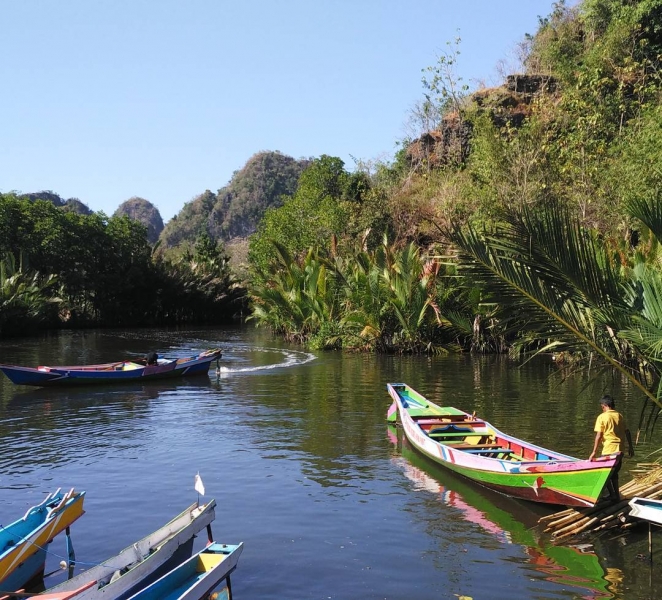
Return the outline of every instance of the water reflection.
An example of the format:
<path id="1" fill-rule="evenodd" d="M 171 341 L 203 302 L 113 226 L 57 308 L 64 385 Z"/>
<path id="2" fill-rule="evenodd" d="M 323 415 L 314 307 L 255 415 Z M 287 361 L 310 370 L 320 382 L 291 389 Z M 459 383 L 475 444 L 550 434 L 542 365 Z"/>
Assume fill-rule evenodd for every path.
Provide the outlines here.
<path id="1" fill-rule="evenodd" d="M 245 541 L 249 552 L 235 582 L 237 598 L 275 598 L 286 589 L 288 598 L 359 598 L 366 600 L 472 597 L 517 600 L 614 596 L 637 600 L 656 597 L 648 565 L 635 559 L 647 550 L 646 537 L 628 533 L 627 544 L 598 539 L 584 556 L 575 549 L 549 547 L 531 530 L 539 515 L 533 509 L 449 476 L 415 455 L 403 455 L 384 436 L 388 381 L 405 381 L 434 399 L 469 410 L 484 410 L 483 416 L 499 426 L 568 453 L 589 454 L 595 417 L 595 401 L 582 402 L 580 380 L 559 389 L 549 376 L 549 365 L 531 360 L 523 369 L 498 357 L 462 357 L 377 356 L 322 352 L 314 358 L 265 333 L 250 329 L 69 332 L 32 340 L 0 340 L 0 362 L 24 364 L 101 361 L 153 349 L 164 354 L 222 347 L 222 375 L 185 382 L 156 382 L 143 386 L 56 390 L 23 390 L 0 377 L 0 523 L 25 510 L 28 502 L 54 486 L 73 486 L 87 491 L 86 516 L 76 527 L 75 543 L 79 561 L 101 560 L 159 526 L 194 500 L 193 475 L 200 471 L 208 493 L 222 502 L 214 531 L 228 540 Z M 639 407 L 622 402 L 630 420 L 637 421 Z M 416 484 L 402 475 L 406 465 L 419 470 L 408 472 Z"/>
<path id="2" fill-rule="evenodd" d="M 209 378 L 197 377 L 193 378 L 181 378 L 174 380 L 148 382 L 144 384 L 136 383 L 114 383 L 110 385 L 97 385 L 67 388 L 27 388 L 23 386 L 17 386 L 14 392 L 10 394 L 6 409 L 32 409 L 37 404 L 87 403 L 120 401 L 129 402 L 138 402 L 156 398 L 166 392 L 176 392 L 180 390 L 204 387 L 208 387 L 212 384 Z"/>
<path id="3" fill-rule="evenodd" d="M 145 385 L 127 384 L 66 389 L 31 389 L 27 391 L 18 386 L 4 406 L 0 407 L 0 443 L 4 451 L 0 453 L 0 472 L 8 476 L 18 476 L 30 472 L 36 467 L 60 468 L 69 463 L 92 464 L 102 456 L 137 456 L 154 435 L 150 425 L 153 408 L 151 401 L 158 399 L 165 404 L 171 399 L 177 402 L 185 402 L 187 397 L 198 396 L 212 389 L 209 381 L 202 378 L 173 382 L 153 382 Z"/>
<path id="4" fill-rule="evenodd" d="M 527 557 L 526 563 L 544 576 L 545 580 L 565 586 L 579 588 L 582 599 L 592 600 L 616 597 L 619 582 L 623 575 L 618 568 L 603 569 L 593 547 L 587 544 L 572 546 L 553 545 L 547 542 L 535 526 L 539 518 L 547 509 L 514 500 L 464 481 L 453 474 L 439 468 L 413 450 L 398 428 L 389 425 L 387 433 L 389 440 L 398 450 L 392 457 L 392 461 L 414 485 L 414 490 L 423 490 L 433 494 L 465 521 L 474 524 L 501 544 L 516 544 L 522 547 Z"/>

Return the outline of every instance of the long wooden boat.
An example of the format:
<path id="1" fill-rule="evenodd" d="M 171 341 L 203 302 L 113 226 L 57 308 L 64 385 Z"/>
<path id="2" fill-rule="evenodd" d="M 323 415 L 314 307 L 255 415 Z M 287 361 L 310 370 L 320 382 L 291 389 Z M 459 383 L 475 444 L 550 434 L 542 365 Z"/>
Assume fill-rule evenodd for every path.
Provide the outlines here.
<path id="1" fill-rule="evenodd" d="M 393 401 L 388 413 L 388 420 L 393 421 L 399 416 L 407 439 L 416 449 L 436 462 L 487 487 L 513 497 L 536 502 L 572 506 L 590 507 L 596 504 L 612 471 L 622 458 L 621 452 L 592 461 L 579 459 L 546 449 L 503 433 L 486 421 L 456 408 L 437 406 L 405 383 L 388 383 L 387 389 Z"/>
<path id="2" fill-rule="evenodd" d="M 118 554 L 62 583 L 61 583 L 34 597 L 40 600 L 125 600 L 192 556 L 194 538 L 202 529 L 207 528 L 208 540 L 212 542 L 211 523 L 215 517 L 216 500 L 210 500 L 206 505 L 193 504 L 164 526 L 123 550 Z"/>
<path id="3" fill-rule="evenodd" d="M 136 594 L 131 596 L 129 600 L 206 600 L 221 584 L 228 583 L 228 595 L 231 599 L 231 589 L 229 585 L 230 574 L 235 570 L 241 553 L 243 549 L 243 543 L 236 545 L 213 543 L 159 579 Z"/>
<path id="4" fill-rule="evenodd" d="M 662 525 L 662 500 L 653 499 L 638 497 L 634 497 L 629 502 L 630 508 L 631 506 L 630 516 L 638 518 L 658 525 Z"/>
<path id="5" fill-rule="evenodd" d="M 219 348 L 207 350 L 199 354 L 185 358 L 169 359 L 161 358 L 154 364 L 147 364 L 143 361 L 128 360 L 94 365 L 25 367 L 12 365 L 0 364 L 0 369 L 14 384 L 34 386 L 67 386 L 116 383 L 157 380 L 178 377 L 208 374 L 211 362 L 220 359 L 222 354 Z"/>
<path id="6" fill-rule="evenodd" d="M 30 508 L 22 518 L 6 526 L 0 526 L 0 590 L 16 590 L 28 585 L 41 577 L 44 571 L 48 544 L 61 532 L 67 529 L 67 540 L 70 546 L 68 527 L 84 513 L 83 506 L 85 492 L 75 492 L 72 488 L 69 492 L 61 493 L 59 489 L 49 495 L 39 504 Z"/>

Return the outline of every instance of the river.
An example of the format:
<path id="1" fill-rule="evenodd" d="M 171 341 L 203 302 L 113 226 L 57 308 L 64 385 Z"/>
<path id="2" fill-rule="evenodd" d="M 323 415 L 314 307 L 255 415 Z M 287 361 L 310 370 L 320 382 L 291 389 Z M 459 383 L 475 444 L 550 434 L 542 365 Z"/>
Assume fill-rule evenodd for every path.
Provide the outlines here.
<path id="1" fill-rule="evenodd" d="M 199 472 L 207 495 L 218 503 L 213 529 L 216 541 L 246 544 L 232 581 L 234 600 L 291 599 L 482 599 L 615 598 L 638 600 L 662 597 L 662 534 L 654 532 L 654 569 L 649 568 L 646 526 L 620 537 L 589 539 L 573 546 L 552 546 L 534 525 L 546 508 L 497 495 L 449 474 L 416 454 L 386 421 L 388 382 L 406 382 L 435 402 L 473 411 L 503 430 L 567 454 L 589 456 L 599 396 L 608 391 L 635 430 L 642 401 L 623 381 L 602 378 L 591 389 L 578 377 L 561 382 L 551 360 L 545 357 L 522 365 L 503 357 L 438 356 L 410 357 L 308 352 L 252 328 L 137 330 L 98 330 L 54 333 L 17 340 L 0 340 L 0 363 L 25 365 L 95 363 L 140 356 L 152 349 L 165 356 L 186 356 L 213 346 L 223 349 L 220 373 L 182 381 L 71 390 L 27 389 L 0 377 L 0 525 L 12 522 L 56 487 L 86 490 L 85 515 L 71 527 L 79 566 L 96 564 L 155 529 L 195 501 L 194 476 Z M 65 552 L 63 538 L 52 543 L 46 571 L 55 570 Z M 662 445 L 659 434 L 636 448 L 638 460 Z M 65 577 L 58 571 L 46 580 L 50 586 Z M 621 480 L 633 464 L 626 461 Z"/>

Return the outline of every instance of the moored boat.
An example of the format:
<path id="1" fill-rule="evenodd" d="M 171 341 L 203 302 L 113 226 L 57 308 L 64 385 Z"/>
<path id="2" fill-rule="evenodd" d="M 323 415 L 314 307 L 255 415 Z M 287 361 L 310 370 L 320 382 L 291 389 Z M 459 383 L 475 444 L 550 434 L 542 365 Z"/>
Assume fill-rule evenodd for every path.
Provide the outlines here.
<path id="1" fill-rule="evenodd" d="M 84 513 L 83 506 L 85 492 L 77 492 L 72 489 L 64 494 L 59 489 L 49 495 L 39 504 L 30 508 L 22 518 L 6 526 L 0 526 L 0 590 L 17 590 L 40 578 L 44 571 L 48 544 L 61 532 L 67 530 L 67 541 L 72 555 L 68 527 Z"/>
<path id="2" fill-rule="evenodd" d="M 208 540 L 212 542 L 211 523 L 215 517 L 216 500 L 210 500 L 206 505 L 193 504 L 169 522 L 152 533 L 99 564 L 90 568 L 36 596 L 39 600 L 125 600 L 192 556 L 194 538 L 202 529 L 207 528 Z"/>
<path id="3" fill-rule="evenodd" d="M 209 598 L 211 593 L 225 583 L 227 588 L 225 596 L 231 600 L 230 574 L 235 570 L 240 555 L 243 549 L 243 543 L 235 545 L 212 543 L 183 563 L 128 599 L 131 600 L 201 600 Z"/>
<path id="4" fill-rule="evenodd" d="M 631 508 L 630 512 L 630 516 L 640 519 L 662 526 L 662 500 L 639 497 L 634 497 L 628 502 Z"/>
<path id="5" fill-rule="evenodd" d="M 92 365 L 23 367 L 14 365 L 0 364 L 0 369 L 14 384 L 45 387 L 52 386 L 67 386 L 134 382 L 138 381 L 142 382 L 169 378 L 208 374 L 211 362 L 220 360 L 222 354 L 220 349 L 210 349 L 190 357 L 166 359 L 160 357 L 153 365 L 144 360 L 128 360 Z"/>
<path id="6" fill-rule="evenodd" d="M 408 441 L 419 451 L 436 462 L 482 485 L 513 497 L 536 502 L 569 506 L 591 507 L 597 503 L 609 477 L 622 458 L 621 452 L 592 461 L 579 459 L 537 446 L 528 442 L 503 433 L 486 421 L 456 408 L 437 406 L 405 383 L 388 383 L 387 389 L 393 401 L 388 413 L 388 420 L 395 421 L 398 415 Z"/>

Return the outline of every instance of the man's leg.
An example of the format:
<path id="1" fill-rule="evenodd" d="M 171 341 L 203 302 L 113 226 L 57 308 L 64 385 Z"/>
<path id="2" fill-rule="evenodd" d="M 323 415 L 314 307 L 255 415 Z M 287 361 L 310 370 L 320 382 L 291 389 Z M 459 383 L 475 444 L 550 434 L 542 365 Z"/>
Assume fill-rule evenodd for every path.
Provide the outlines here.
<path id="1" fill-rule="evenodd" d="M 610 499 L 616 502 L 620 500 L 619 476 L 618 476 L 621 466 L 622 461 L 620 459 L 613 469 L 612 474 L 607 484 L 607 488 L 610 495 Z"/>
<path id="2" fill-rule="evenodd" d="M 617 471 L 615 471 L 610 478 L 607 484 L 607 488 L 609 492 L 609 499 L 615 501 L 619 501 L 620 499 L 619 480 Z"/>

